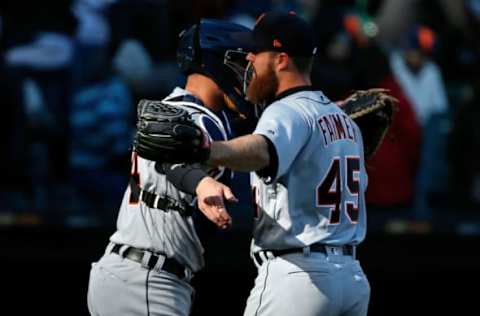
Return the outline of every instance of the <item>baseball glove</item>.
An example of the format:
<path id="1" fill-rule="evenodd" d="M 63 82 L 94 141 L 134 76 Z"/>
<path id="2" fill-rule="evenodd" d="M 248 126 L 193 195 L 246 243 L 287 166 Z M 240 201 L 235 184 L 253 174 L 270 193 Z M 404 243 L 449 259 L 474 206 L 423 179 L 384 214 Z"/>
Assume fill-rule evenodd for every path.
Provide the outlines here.
<path id="1" fill-rule="evenodd" d="M 191 162 L 202 162 L 207 160 L 210 152 L 210 141 L 208 135 L 199 126 L 195 124 L 190 115 L 186 110 L 158 101 L 146 100 L 144 99 L 139 102 L 137 109 L 138 120 L 137 125 L 137 131 L 134 140 L 134 149 L 140 157 L 153 161 L 170 163 Z"/>
<path id="2" fill-rule="evenodd" d="M 372 89 L 355 91 L 346 99 L 340 103 L 340 107 L 357 123 L 362 133 L 363 138 L 365 159 L 371 158 L 381 144 L 388 129 L 391 124 L 398 100 L 388 94 L 388 90 L 377 88 Z"/>

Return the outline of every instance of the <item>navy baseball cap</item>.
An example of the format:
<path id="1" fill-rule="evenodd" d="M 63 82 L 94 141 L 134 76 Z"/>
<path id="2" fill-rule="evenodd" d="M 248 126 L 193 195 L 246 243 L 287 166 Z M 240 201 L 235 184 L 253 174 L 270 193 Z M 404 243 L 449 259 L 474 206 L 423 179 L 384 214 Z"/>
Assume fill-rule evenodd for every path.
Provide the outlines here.
<path id="1" fill-rule="evenodd" d="M 249 41 L 253 46 L 253 53 L 267 51 L 285 52 L 292 57 L 310 57 L 316 54 L 316 49 L 313 31 L 310 25 L 304 20 L 298 16 L 292 11 L 287 13 L 274 11 L 265 13 L 259 16 L 253 30 L 249 35 L 250 37 Z"/>

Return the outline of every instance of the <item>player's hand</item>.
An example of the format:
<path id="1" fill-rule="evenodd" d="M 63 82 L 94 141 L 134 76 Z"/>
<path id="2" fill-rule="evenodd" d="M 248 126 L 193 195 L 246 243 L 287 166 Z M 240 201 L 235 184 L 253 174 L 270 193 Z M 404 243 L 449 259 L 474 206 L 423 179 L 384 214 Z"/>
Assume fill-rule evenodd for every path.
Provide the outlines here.
<path id="1" fill-rule="evenodd" d="M 232 220 L 226 209 L 224 200 L 231 202 L 238 202 L 229 187 L 221 183 L 210 177 L 206 177 L 201 180 L 197 186 L 196 190 L 198 206 L 202 213 L 211 221 L 224 230 L 232 225 Z"/>

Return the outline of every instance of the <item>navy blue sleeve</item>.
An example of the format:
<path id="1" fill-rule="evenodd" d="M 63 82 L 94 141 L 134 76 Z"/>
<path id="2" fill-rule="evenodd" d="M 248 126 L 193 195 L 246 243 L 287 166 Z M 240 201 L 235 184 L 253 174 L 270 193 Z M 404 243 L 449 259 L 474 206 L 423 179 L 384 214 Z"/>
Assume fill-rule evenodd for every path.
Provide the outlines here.
<path id="1" fill-rule="evenodd" d="M 201 119 L 201 123 L 208 133 L 213 141 L 222 141 L 227 140 L 226 138 L 216 123 L 210 117 L 206 116 L 202 116 Z"/>

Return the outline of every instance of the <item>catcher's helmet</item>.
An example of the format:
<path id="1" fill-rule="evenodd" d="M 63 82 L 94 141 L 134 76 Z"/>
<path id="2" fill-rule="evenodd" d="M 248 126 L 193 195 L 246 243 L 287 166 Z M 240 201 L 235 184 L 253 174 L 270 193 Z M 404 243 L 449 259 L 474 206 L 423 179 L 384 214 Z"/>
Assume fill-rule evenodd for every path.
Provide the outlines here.
<path id="1" fill-rule="evenodd" d="M 245 27 L 234 23 L 212 19 L 203 19 L 198 23 L 180 33 L 180 38 L 177 53 L 177 61 L 181 69 L 185 74 L 196 73 L 204 74 L 213 80 L 222 90 L 236 105 L 240 112 L 247 113 L 251 111 L 251 107 L 248 107 L 244 98 L 242 85 L 244 81 L 243 78 L 247 64 L 246 55 L 249 50 L 249 44 L 244 41 L 242 35 L 252 31 Z"/>

